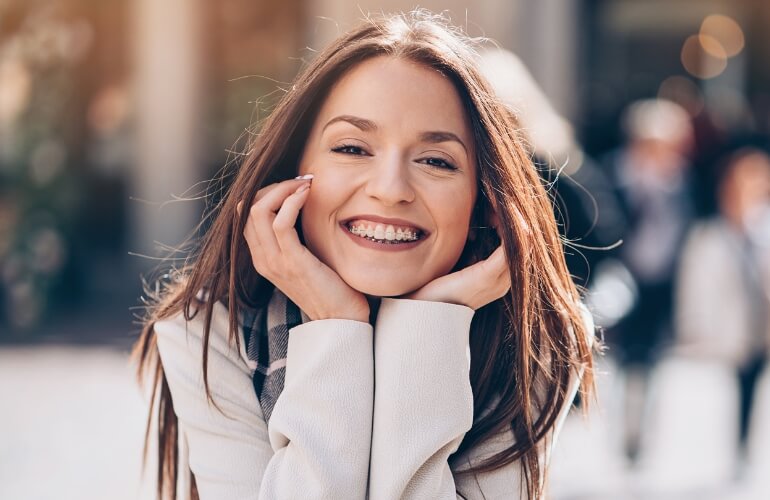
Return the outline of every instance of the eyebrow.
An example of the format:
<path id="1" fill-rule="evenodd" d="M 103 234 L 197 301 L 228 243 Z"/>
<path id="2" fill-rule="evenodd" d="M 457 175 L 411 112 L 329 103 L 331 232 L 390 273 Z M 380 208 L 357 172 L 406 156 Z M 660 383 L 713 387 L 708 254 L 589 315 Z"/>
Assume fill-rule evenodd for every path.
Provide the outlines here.
<path id="1" fill-rule="evenodd" d="M 331 125 L 337 122 L 347 122 L 362 130 L 366 132 L 374 131 L 377 129 L 377 125 L 372 121 L 362 118 L 350 115 L 341 115 L 333 118 L 327 122 L 322 131 L 322 132 Z"/>
<path id="2" fill-rule="evenodd" d="M 330 119 L 322 129 L 322 133 L 331 125 L 338 122 L 347 122 L 365 132 L 369 132 L 376 131 L 378 127 L 375 122 L 367 119 L 350 115 L 341 115 Z M 453 141 L 459 143 L 468 154 L 468 149 L 464 142 L 454 133 L 447 131 L 428 131 L 420 134 L 420 140 L 426 142 L 434 144 Z"/>
<path id="3" fill-rule="evenodd" d="M 433 143 L 433 144 L 452 141 L 459 143 L 468 154 L 468 149 L 461 139 L 455 134 L 451 132 L 445 131 L 428 131 L 430 132 L 425 132 L 420 135 L 420 139 L 424 142 Z"/>

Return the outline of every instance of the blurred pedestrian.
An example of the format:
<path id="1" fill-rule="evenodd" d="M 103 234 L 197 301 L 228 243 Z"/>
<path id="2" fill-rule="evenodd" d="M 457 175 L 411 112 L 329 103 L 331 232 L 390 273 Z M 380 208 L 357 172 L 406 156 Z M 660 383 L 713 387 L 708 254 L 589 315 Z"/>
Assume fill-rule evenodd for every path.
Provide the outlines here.
<path id="1" fill-rule="evenodd" d="M 687 240 L 680 267 L 677 294 L 677 339 L 686 353 L 719 361 L 733 369 L 737 376 L 739 400 L 738 439 L 738 473 L 747 461 L 750 422 L 758 381 L 767 363 L 770 343 L 770 278 L 768 271 L 770 264 L 770 148 L 758 142 L 735 147 L 719 161 L 713 191 L 716 213 L 695 225 Z"/>
<path id="2" fill-rule="evenodd" d="M 649 375 L 665 344 L 672 338 L 672 327 L 674 276 L 683 243 L 693 212 L 689 181 L 690 153 L 693 137 L 690 117 L 684 109 L 671 101 L 652 99 L 631 103 L 624 113 L 622 120 L 628 143 L 607 157 L 608 167 L 614 176 L 627 223 L 623 236 L 623 243 L 615 254 L 633 283 L 635 298 L 624 317 L 606 331 L 611 355 L 617 359 L 625 374 L 625 451 L 632 463 L 637 458 L 641 443 L 646 405 Z"/>

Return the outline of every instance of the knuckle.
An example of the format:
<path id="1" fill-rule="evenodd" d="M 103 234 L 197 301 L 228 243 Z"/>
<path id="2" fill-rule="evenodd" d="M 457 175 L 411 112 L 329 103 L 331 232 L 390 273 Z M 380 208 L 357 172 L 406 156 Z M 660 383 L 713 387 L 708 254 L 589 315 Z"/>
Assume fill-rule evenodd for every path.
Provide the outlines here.
<path id="1" fill-rule="evenodd" d="M 275 218 L 277 219 L 274 219 L 271 225 L 274 232 L 278 233 L 282 233 L 285 229 L 285 225 L 281 219 L 279 218 Z"/>
<path id="2" fill-rule="evenodd" d="M 254 228 L 248 225 L 243 231 L 243 235 L 249 245 L 251 246 L 258 243 L 258 236 Z"/>
<path id="3" fill-rule="evenodd" d="M 264 257 L 254 258 L 254 265 L 258 272 L 264 277 L 273 279 L 280 274 L 276 268 L 277 266 L 270 264 Z"/>
<path id="4" fill-rule="evenodd" d="M 259 274 L 266 276 L 266 270 L 262 264 L 261 260 L 257 258 L 252 258 L 252 264 Z"/>

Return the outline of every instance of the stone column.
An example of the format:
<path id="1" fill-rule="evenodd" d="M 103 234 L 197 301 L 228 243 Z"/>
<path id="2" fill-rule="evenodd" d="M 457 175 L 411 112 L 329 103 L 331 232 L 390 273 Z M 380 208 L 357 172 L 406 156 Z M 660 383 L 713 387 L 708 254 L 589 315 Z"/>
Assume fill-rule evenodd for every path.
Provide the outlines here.
<path id="1" fill-rule="evenodd" d="M 577 22 L 580 13 L 578 0 L 517 0 L 518 10 L 513 29 L 516 38 L 515 43 L 511 48 L 523 61 L 556 110 L 571 122 L 578 112 L 575 100 L 577 94 L 576 83 L 579 54 L 579 42 L 577 30 Z"/>
<path id="2" fill-rule="evenodd" d="M 191 188 L 201 175 L 204 150 L 201 146 L 203 106 L 201 91 L 201 45 L 204 38 L 201 27 L 201 0 L 135 0 L 133 16 L 133 85 L 135 141 L 134 164 L 130 172 L 129 194 L 133 199 L 128 202 L 131 228 L 130 251 L 155 256 L 164 255 L 155 242 L 173 246 L 179 245 L 200 219 L 201 204 L 197 202 L 168 202 Z M 144 269 L 155 266 L 156 262 L 136 260 L 139 266 Z"/>

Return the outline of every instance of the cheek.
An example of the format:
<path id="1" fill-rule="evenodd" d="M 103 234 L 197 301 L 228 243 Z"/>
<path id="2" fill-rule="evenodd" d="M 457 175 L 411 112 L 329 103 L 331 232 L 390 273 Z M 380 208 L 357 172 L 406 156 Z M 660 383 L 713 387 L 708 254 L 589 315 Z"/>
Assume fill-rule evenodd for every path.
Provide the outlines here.
<path id="1" fill-rule="evenodd" d="M 436 207 L 437 221 L 441 233 L 443 233 L 440 250 L 443 256 L 443 267 L 453 267 L 459 258 L 467 242 L 471 216 L 475 197 L 469 195 L 467 191 L 456 191 L 445 197 L 442 203 Z"/>
<path id="2" fill-rule="evenodd" d="M 462 246 L 467 238 L 469 229 L 469 225 L 470 211 L 458 211 L 447 212 L 442 224 L 446 237 L 447 241 L 452 243 L 452 247 Z"/>
<path id="3" fill-rule="evenodd" d="M 318 196 L 314 196 L 311 189 L 311 193 L 301 210 L 301 226 L 303 238 L 306 246 L 315 254 L 318 249 L 318 244 L 324 240 L 321 235 L 324 208 L 322 202 L 323 198 Z"/>
<path id="4" fill-rule="evenodd" d="M 318 175 L 313 180 L 308 197 L 301 210 L 301 225 L 306 246 L 317 255 L 322 252 L 324 242 L 328 241 L 328 231 L 336 222 L 338 215 L 337 210 L 341 202 L 341 191 L 335 187 L 339 183 L 330 175 Z"/>
<path id="5" fill-rule="evenodd" d="M 453 234 L 460 239 L 466 239 L 474 205 L 476 201 L 475 191 L 469 186 L 464 185 L 462 189 L 453 190 L 444 197 L 443 204 L 445 208 L 442 212 L 445 223 L 451 226 Z"/>

